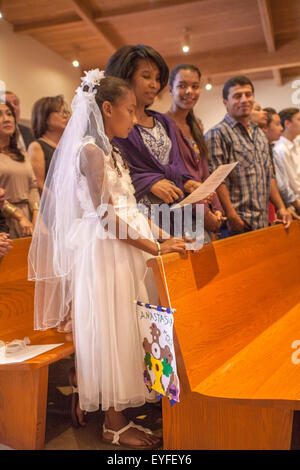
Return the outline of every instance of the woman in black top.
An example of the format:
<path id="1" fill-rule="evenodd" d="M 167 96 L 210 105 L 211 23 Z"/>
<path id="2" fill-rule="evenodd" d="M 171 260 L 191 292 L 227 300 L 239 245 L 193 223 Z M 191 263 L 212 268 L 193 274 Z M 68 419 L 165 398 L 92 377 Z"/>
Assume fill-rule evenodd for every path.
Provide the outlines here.
<path id="1" fill-rule="evenodd" d="M 6 223 L 4 215 L 3 216 L 2 211 L 5 201 L 5 190 L 2 188 L 0 188 L 0 258 L 6 254 L 12 247 L 11 242 L 8 237 L 9 237 L 9 228 Z"/>
<path id="2" fill-rule="evenodd" d="M 28 152 L 35 175 L 37 179 L 38 188 L 41 195 L 42 192 L 52 156 L 57 146 L 61 136 L 67 124 L 69 117 L 69 113 L 66 108 L 64 101 L 63 96 L 57 96 L 55 97 L 45 97 L 38 100 L 34 105 L 32 113 L 32 127 L 36 140 L 31 143 L 28 148 Z"/>

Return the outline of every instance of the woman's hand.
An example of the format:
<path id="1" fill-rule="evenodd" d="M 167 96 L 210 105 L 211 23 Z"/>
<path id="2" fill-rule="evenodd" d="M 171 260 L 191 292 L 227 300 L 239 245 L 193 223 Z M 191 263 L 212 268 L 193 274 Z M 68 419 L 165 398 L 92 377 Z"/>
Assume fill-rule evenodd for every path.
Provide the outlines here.
<path id="1" fill-rule="evenodd" d="M 220 210 L 216 210 L 215 212 L 214 210 L 214 214 L 221 223 L 221 226 L 223 222 L 227 220 L 227 216 L 226 218 Z"/>
<path id="2" fill-rule="evenodd" d="M 174 184 L 170 181 L 166 179 L 162 179 L 158 181 L 149 189 L 156 196 L 164 201 L 165 203 L 170 204 L 183 197 L 184 195 L 181 189 L 179 188 Z"/>
<path id="3" fill-rule="evenodd" d="M 0 210 L 2 209 L 5 201 L 5 190 L 2 188 L 0 188 Z"/>
<path id="4" fill-rule="evenodd" d="M 194 180 L 187 180 L 185 184 L 184 185 L 184 189 L 186 193 L 191 193 L 197 189 L 199 188 L 199 187 L 202 183 L 198 181 Z M 201 203 L 205 203 L 207 204 L 211 202 L 214 198 L 216 194 L 216 192 L 212 192 L 203 200 L 198 202 Z"/>
<path id="5" fill-rule="evenodd" d="M 25 236 L 31 236 L 33 233 L 33 224 L 24 216 L 23 216 L 19 218 L 18 222 L 22 231 L 22 235 Z"/>
<path id="6" fill-rule="evenodd" d="M 205 214 L 204 219 L 204 226 L 206 230 L 216 233 L 219 232 L 222 224 L 227 218 L 223 216 L 222 212 L 218 210 L 214 212 L 210 211 Z"/>
<path id="7" fill-rule="evenodd" d="M 32 216 L 32 223 L 33 229 L 34 229 L 36 222 L 38 214 L 38 210 L 34 210 Z"/>
<path id="8" fill-rule="evenodd" d="M 216 214 L 210 211 L 206 213 L 204 217 L 204 228 L 210 232 L 214 232 L 215 233 L 219 232 L 222 223 L 222 219 Z"/>
<path id="9" fill-rule="evenodd" d="M 248 227 L 246 223 L 241 218 L 237 213 L 234 213 L 230 216 L 228 216 L 228 220 L 227 225 L 228 223 L 228 228 L 233 232 L 237 232 L 242 233 Z"/>
<path id="10" fill-rule="evenodd" d="M 12 242 L 9 238 L 9 235 L 5 233 L 0 233 L 0 256 L 3 256 L 11 250 L 12 246 Z"/>
<path id="11" fill-rule="evenodd" d="M 287 211 L 288 211 L 292 218 L 293 219 L 300 221 L 300 215 L 298 215 L 296 211 L 291 207 L 287 207 Z"/>
<path id="12" fill-rule="evenodd" d="M 191 193 L 198 188 L 201 184 L 201 183 L 195 180 L 187 180 L 184 185 L 184 189 L 186 193 Z"/>

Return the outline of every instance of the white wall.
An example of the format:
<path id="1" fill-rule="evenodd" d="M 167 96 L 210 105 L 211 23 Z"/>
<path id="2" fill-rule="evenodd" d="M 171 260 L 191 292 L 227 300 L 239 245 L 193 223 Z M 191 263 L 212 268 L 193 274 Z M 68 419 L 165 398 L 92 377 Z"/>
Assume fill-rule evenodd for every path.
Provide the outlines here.
<path id="1" fill-rule="evenodd" d="M 4 81 L 7 89 L 16 93 L 20 99 L 21 103 L 21 116 L 22 120 L 30 120 L 32 105 L 38 99 L 44 96 L 54 96 L 59 94 L 63 94 L 69 106 L 75 91 L 80 82 L 80 71 L 76 69 L 69 63 L 61 57 L 32 38 L 28 35 L 14 33 L 12 26 L 7 22 L 1 19 L 0 24 L 0 80 Z"/>
<path id="2" fill-rule="evenodd" d="M 299 95 L 300 85 L 299 76 L 291 80 L 280 87 L 276 86 L 273 80 L 263 80 L 253 81 L 255 92 L 255 100 L 263 107 L 272 107 L 279 111 L 286 107 L 299 107 L 300 102 Z M 209 91 L 202 87 L 199 100 L 195 108 L 195 114 L 200 117 L 204 125 L 205 132 L 210 128 L 222 120 L 226 112 L 222 99 L 222 92 L 223 86 L 215 86 Z M 171 102 L 171 97 L 169 92 L 164 92 L 160 98 L 157 98 L 153 108 L 161 112 L 165 112 L 169 109 Z M 293 83 L 299 88 L 291 88 Z M 294 82 L 298 80 L 297 84 Z"/>

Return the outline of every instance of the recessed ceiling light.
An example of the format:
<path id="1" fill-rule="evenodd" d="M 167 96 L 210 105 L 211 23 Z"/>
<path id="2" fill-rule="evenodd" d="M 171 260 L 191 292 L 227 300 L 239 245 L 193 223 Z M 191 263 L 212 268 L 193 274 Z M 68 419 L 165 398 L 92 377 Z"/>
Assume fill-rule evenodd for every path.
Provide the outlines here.
<path id="1" fill-rule="evenodd" d="M 208 77 L 207 82 L 205 86 L 206 90 L 208 90 L 208 91 L 212 89 L 212 82 L 210 78 L 209 79 Z"/>
<path id="2" fill-rule="evenodd" d="M 190 32 L 188 28 L 184 28 L 183 31 L 182 44 L 182 49 L 183 53 L 188 53 L 190 50 Z"/>

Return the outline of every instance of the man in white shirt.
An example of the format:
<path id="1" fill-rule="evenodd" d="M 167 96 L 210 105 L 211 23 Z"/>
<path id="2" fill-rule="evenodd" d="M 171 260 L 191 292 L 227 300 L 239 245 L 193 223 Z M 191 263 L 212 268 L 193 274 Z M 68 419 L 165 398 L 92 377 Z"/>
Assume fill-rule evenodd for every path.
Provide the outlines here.
<path id="1" fill-rule="evenodd" d="M 273 151 L 274 156 L 275 168 L 276 171 L 276 165 L 280 166 L 284 165 L 289 182 L 289 186 L 299 199 L 300 195 L 300 155 L 299 144 L 295 142 L 295 138 L 300 135 L 300 112 L 298 108 L 287 108 L 279 112 L 280 119 L 283 129 L 280 139 L 275 143 Z"/>
<path id="2" fill-rule="evenodd" d="M 300 220 L 300 216 L 295 213 L 300 214 L 300 198 L 292 190 L 289 184 L 289 180 L 287 174 L 284 161 L 283 159 L 274 157 L 274 153 L 273 149 L 274 145 L 281 137 L 283 130 L 280 118 L 275 109 L 271 108 L 265 108 L 264 110 L 267 114 L 267 124 L 262 128 L 265 133 L 270 145 L 270 152 L 273 162 L 277 185 L 283 200 L 288 210 L 291 214 L 293 218 Z"/>

